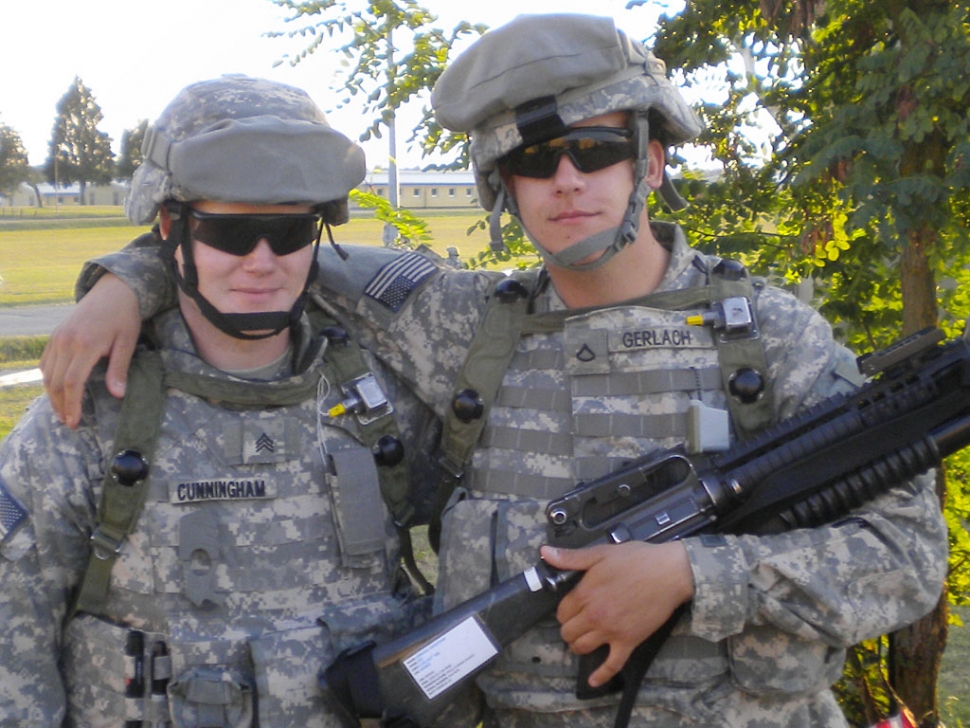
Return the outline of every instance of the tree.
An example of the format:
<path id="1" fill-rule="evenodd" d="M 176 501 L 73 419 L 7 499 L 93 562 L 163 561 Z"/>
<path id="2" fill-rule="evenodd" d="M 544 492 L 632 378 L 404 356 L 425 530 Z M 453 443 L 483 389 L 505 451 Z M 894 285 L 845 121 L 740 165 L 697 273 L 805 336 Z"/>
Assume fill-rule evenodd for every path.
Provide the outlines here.
<path id="1" fill-rule="evenodd" d="M 106 184 L 112 179 L 113 163 L 110 137 L 96 128 L 103 118 L 101 111 L 92 94 L 79 77 L 75 77 L 74 82 L 56 106 L 57 113 L 49 147 L 49 154 L 44 171 L 48 182 L 59 184 L 79 183 L 81 203 L 84 204 L 87 183 Z"/>
<path id="2" fill-rule="evenodd" d="M 966 232 L 970 227 L 970 26 L 970 0 L 800 0 L 688 0 L 684 11 L 663 19 L 652 45 L 685 84 L 720 82 L 725 98 L 703 102 L 699 110 L 707 128 L 699 141 L 722 166 L 721 178 L 711 184 L 687 172 L 683 182 L 693 206 L 687 223 L 694 240 L 708 251 L 731 255 L 783 283 L 813 283 L 819 307 L 849 345 L 867 351 L 937 321 L 950 328 L 970 312 L 970 257 Z M 945 596 L 937 611 L 916 626 L 891 637 L 892 682 L 927 727 L 939 716 L 935 688 L 946 633 L 947 605 Z M 387 77 L 387 93 L 369 39 L 344 46 L 348 56 L 360 58 L 344 86 L 352 94 L 369 89 L 369 113 L 382 113 L 433 84 L 446 62 L 455 34 L 440 38 L 427 62 L 403 66 Z M 345 14 L 289 34 L 315 36 L 302 59 L 338 29 L 351 28 L 365 33 L 390 11 L 420 17 L 414 2 L 367 2 L 367 11 L 349 12 L 344 2 L 272 0 L 298 13 L 290 20 L 337 11 Z M 960 512 L 947 503 L 951 535 L 951 598 L 970 598 L 968 535 L 958 519 L 969 500 L 970 457 L 950 462 L 951 482 L 937 485 L 942 501 L 948 487 L 964 505 Z M 428 113 L 414 135 L 426 150 L 461 150 L 461 135 L 443 135 Z M 508 239 L 519 235 L 511 223 L 504 230 Z M 627 0 L 627 8 L 645 5 L 648 0 Z M 434 21 L 424 14 L 422 32 Z"/>
<path id="3" fill-rule="evenodd" d="M 966 302 L 937 289 L 937 278 L 967 262 L 967 229 L 970 195 L 970 137 L 966 120 L 970 109 L 970 8 L 965 0 L 888 0 L 879 4 L 856 0 L 762 0 L 758 4 L 736 0 L 692 0 L 683 13 L 662 23 L 656 46 L 659 55 L 694 79 L 718 69 L 724 76 L 729 102 L 705 105 L 703 113 L 711 134 L 702 140 L 723 164 L 726 176 L 722 187 L 705 191 L 711 244 L 737 250 L 752 241 L 751 233 L 769 232 L 772 244 L 751 256 L 793 281 L 811 275 L 822 281 L 822 310 L 857 345 L 881 345 L 901 331 L 905 334 L 938 323 L 941 305 Z M 892 684 L 927 726 L 939 717 L 935 686 L 948 623 L 945 597 L 934 614 L 890 638 Z M 748 128 L 755 115 L 775 128 L 760 162 Z M 944 325 L 970 312 L 943 314 Z M 941 477 L 937 492 L 944 503 L 946 489 Z M 722 192 L 732 189 L 729 207 Z"/>
<path id="4" fill-rule="evenodd" d="M 340 89 L 348 94 L 343 103 L 360 94 L 365 98 L 364 113 L 372 122 L 359 138 L 364 142 L 372 136 L 380 137 L 399 107 L 429 91 L 444 68 L 453 44 L 462 36 L 482 34 L 487 26 L 463 21 L 448 32 L 434 27 L 437 17 L 412 0 L 271 0 L 277 5 L 293 13 L 286 22 L 303 25 L 288 32 L 273 32 L 268 35 L 309 38 L 310 42 L 300 53 L 288 60 L 293 65 L 302 62 L 328 40 L 343 37 L 347 41 L 338 49 L 352 62 Z M 461 143 L 463 136 L 442 135 L 442 130 L 434 124 L 432 113 L 426 108 L 422 119 L 408 141 L 417 140 L 425 150 L 448 150 Z M 387 41 L 393 36 L 399 44 L 404 37 L 411 49 L 402 56 Z"/>
<path id="5" fill-rule="evenodd" d="M 115 179 L 129 180 L 142 162 L 141 148 L 148 126 L 148 120 L 143 120 L 133 129 L 126 130 L 122 133 L 121 144 L 121 151 L 117 161 Z"/>
<path id="6" fill-rule="evenodd" d="M 30 179 L 30 169 L 27 154 L 23 146 L 22 140 L 17 131 L 5 124 L 0 123 L 0 195 L 12 195 L 22 184 Z"/>

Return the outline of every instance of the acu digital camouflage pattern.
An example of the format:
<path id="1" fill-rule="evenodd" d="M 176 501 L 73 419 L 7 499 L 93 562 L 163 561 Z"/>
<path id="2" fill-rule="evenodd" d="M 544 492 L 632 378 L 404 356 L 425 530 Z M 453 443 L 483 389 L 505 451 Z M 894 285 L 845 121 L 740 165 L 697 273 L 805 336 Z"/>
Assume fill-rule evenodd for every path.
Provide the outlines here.
<path id="1" fill-rule="evenodd" d="M 836 525 L 764 537 L 701 537 L 685 539 L 697 590 L 689 613 L 649 672 L 633 715 L 634 726 L 725 725 L 740 728 L 789 728 L 793 726 L 846 726 L 829 687 L 840 675 L 845 647 L 917 620 L 936 604 L 946 568 L 947 532 L 933 490 L 924 479 L 898 488 Z M 676 337 L 644 333 L 680 329 L 665 312 L 620 306 L 567 321 L 562 333 L 523 337 L 476 453 L 466 498 L 447 514 L 440 558 L 439 609 L 489 586 L 493 568 L 501 578 L 536 561 L 538 545 L 547 539 L 543 513 L 546 499 L 582 476 L 607 470 L 615 459 L 664 446 L 680 438 L 646 435 L 653 417 L 667 417 L 672 427 L 692 396 L 716 407 L 724 396 L 711 381 L 712 354 L 699 331 L 696 348 L 676 344 Z M 403 254 L 382 248 L 349 246 L 351 257 L 342 263 L 330 249 L 321 250 L 321 291 L 362 342 L 443 418 L 451 407 L 455 381 L 498 273 L 443 269 L 423 279 L 396 311 L 364 291 Z M 489 703 L 486 726 L 539 726 L 612 725 L 616 702 L 582 703 L 574 698 L 575 662 L 551 620 L 528 633 L 477 680 Z M 756 305 L 778 420 L 848 388 L 856 373 L 852 354 L 833 342 L 830 328 L 817 313 L 782 291 L 768 287 L 759 291 Z M 654 223 L 653 234 L 671 249 L 670 263 L 659 291 L 704 285 L 713 261 L 688 248 L 679 229 Z M 144 297 L 145 258 L 122 253 L 101 260 Z M 605 345 L 609 364 L 600 374 L 582 374 L 572 356 L 582 344 Z M 614 415 L 635 435 L 578 433 L 576 421 Z M 657 376 L 680 380 L 686 371 L 694 381 L 643 395 L 629 386 L 635 376 L 645 385 Z M 536 293 L 536 313 L 565 309 L 551 285 Z M 625 338 L 641 347 L 639 351 L 608 351 Z M 546 451 L 532 452 L 539 437 L 546 439 Z M 545 488 L 541 497 L 524 493 L 529 488 Z"/>
<path id="2" fill-rule="evenodd" d="M 396 532 L 382 504 L 376 467 L 351 415 L 332 420 L 325 413 L 343 397 L 323 351 L 304 372 L 267 383 L 240 380 L 206 366 L 196 356 L 180 315 L 172 311 L 156 319 L 167 372 L 179 372 L 190 389 L 208 390 L 204 376 L 218 380 L 221 405 L 185 391 L 169 389 L 146 505 L 113 570 L 103 617 L 82 614 L 63 625 L 70 594 L 86 565 L 104 469 L 114 455 L 110 446 L 120 407 L 99 381 L 92 385 L 80 428 L 74 432 L 58 424 L 45 397 L 37 401 L 0 448 L 0 484 L 27 516 L 0 544 L 0 623 L 0 726 L 60 726 L 66 711 L 70 725 L 120 727 L 125 720 L 145 720 L 145 725 L 338 726 L 323 706 L 316 673 L 341 650 L 370 638 L 384 639 L 410 623 L 418 606 L 400 569 Z M 144 698 L 126 697 L 126 682 L 141 674 L 147 687 Z M 250 399 L 260 391 L 267 406 L 232 405 L 234 388 Z M 271 406 L 295 391 L 312 394 L 294 406 Z M 387 386 L 402 412 L 414 411 Z M 133 646 L 131 629 L 139 630 L 140 642 Z M 339 464 L 352 461 L 351 475 Z"/>
<path id="3" fill-rule="evenodd" d="M 933 489 L 925 479 L 898 488 L 836 525 L 765 537 L 702 537 L 685 539 L 697 589 L 691 610 L 651 668 L 631 720 L 637 726 L 725 725 L 752 728 L 846 725 L 828 686 L 840 677 L 845 647 L 913 622 L 936 604 L 946 568 L 946 530 Z M 548 498 L 637 454 L 681 442 L 686 405 L 694 397 L 716 408 L 724 396 L 711 373 L 716 358 L 703 329 L 685 346 L 682 325 L 667 312 L 619 306 L 568 320 L 562 333 L 525 336 L 520 343 L 475 454 L 464 497 L 445 517 L 436 608 L 444 608 L 472 595 L 534 563 L 539 545 L 547 540 L 543 510 Z M 492 273 L 442 271 L 424 283 L 395 315 L 360 292 L 368 261 L 374 261 L 372 276 L 392 253 L 353 250 L 347 266 L 325 259 L 323 282 L 337 306 L 354 312 L 352 321 L 362 340 L 444 417 L 451 402 L 455 378 L 482 313 Z M 574 698 L 576 660 L 559 638 L 557 624 L 551 619 L 518 639 L 478 681 L 491 709 L 485 725 L 542 726 L 608 725 L 615 715 L 615 698 L 587 704 Z M 781 290 L 764 288 L 755 301 L 779 420 L 851 386 L 850 379 L 858 376 L 851 353 L 833 343 L 830 328 L 818 314 Z M 712 261 L 688 248 L 679 230 L 654 224 L 654 234 L 671 248 L 671 261 L 659 291 L 704 285 Z M 536 299 L 536 312 L 565 308 L 550 285 Z M 696 383 L 641 391 L 655 376 L 678 381 L 686 371 Z M 574 356 L 585 345 L 607 356 L 583 362 Z M 671 436 L 651 434 L 657 425 L 671 428 Z"/>
<path id="4" fill-rule="evenodd" d="M 665 64 L 642 45 L 615 28 L 612 18 L 567 14 L 521 15 L 502 27 L 487 32 L 448 66 L 436 83 L 431 96 L 437 122 L 448 129 L 470 133 L 470 148 L 482 207 L 492 211 L 499 183 L 496 171 L 496 161 L 523 143 L 515 110 L 523 103 L 554 97 L 557 114 L 565 126 L 615 111 L 654 110 L 663 128 L 655 132 L 667 145 L 677 145 L 696 137 L 703 127 L 679 91 L 667 80 Z"/>
<path id="5" fill-rule="evenodd" d="M 137 225 L 153 222 L 160 204 L 170 199 L 185 202 L 203 199 L 254 204 L 329 204 L 324 210 L 327 221 L 335 225 L 347 221 L 346 195 L 365 178 L 364 152 L 346 137 L 330 127 L 323 113 L 304 91 L 280 83 L 239 75 L 228 75 L 217 79 L 200 82 L 183 89 L 146 133 L 142 151 L 144 161 L 133 176 L 130 193 L 125 203 L 127 216 Z"/>

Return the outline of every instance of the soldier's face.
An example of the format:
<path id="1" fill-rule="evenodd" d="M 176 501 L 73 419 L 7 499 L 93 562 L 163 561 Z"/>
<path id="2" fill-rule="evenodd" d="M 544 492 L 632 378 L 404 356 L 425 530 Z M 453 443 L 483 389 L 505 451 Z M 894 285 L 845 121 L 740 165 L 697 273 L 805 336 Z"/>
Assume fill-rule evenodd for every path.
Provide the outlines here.
<path id="1" fill-rule="evenodd" d="M 283 255 L 274 252 L 267 238 L 263 237 L 244 255 L 232 254 L 193 239 L 193 253 L 198 275 L 200 293 L 222 313 L 253 313 L 289 310 L 302 292 L 312 260 L 313 245 L 307 243 L 293 252 Z M 311 211 L 306 205 L 255 205 L 206 201 L 192 203 L 193 210 L 203 213 L 217 215 L 305 215 Z M 176 252 L 176 259 L 181 267 L 183 263 L 181 246 Z M 190 233 L 199 225 L 199 221 L 190 218 Z"/>
<path id="2" fill-rule="evenodd" d="M 568 155 L 562 154 L 553 175 L 544 179 L 513 175 L 507 181 L 518 207 L 521 221 L 538 243 L 552 253 L 557 253 L 586 238 L 619 225 L 622 221 L 633 186 L 634 164 L 633 159 L 626 159 L 596 171 L 585 173 L 577 169 Z M 571 126 L 571 130 L 586 127 L 604 127 L 627 128 L 628 115 L 624 112 L 616 112 L 584 120 Z M 658 143 L 651 143 L 651 171 L 659 167 L 652 157 L 660 154 L 659 168 L 662 172 L 662 149 Z"/>

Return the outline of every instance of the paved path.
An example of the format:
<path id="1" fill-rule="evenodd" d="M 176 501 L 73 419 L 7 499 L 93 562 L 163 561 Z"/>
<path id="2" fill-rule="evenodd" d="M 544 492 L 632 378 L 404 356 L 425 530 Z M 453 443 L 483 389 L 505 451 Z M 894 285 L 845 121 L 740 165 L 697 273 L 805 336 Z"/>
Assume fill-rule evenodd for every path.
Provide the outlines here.
<path id="1" fill-rule="evenodd" d="M 71 304 L 15 307 L 0 307 L 0 336 L 46 335 L 51 333 L 54 329 L 68 314 L 72 307 Z"/>
<path id="2" fill-rule="evenodd" d="M 0 336 L 29 336 L 50 334 L 53 330 L 67 315 L 72 308 L 70 304 L 17 307 L 0 307 Z M 39 368 L 25 371 L 0 375 L 0 388 L 20 384 L 37 383 L 41 381 L 41 374 Z"/>

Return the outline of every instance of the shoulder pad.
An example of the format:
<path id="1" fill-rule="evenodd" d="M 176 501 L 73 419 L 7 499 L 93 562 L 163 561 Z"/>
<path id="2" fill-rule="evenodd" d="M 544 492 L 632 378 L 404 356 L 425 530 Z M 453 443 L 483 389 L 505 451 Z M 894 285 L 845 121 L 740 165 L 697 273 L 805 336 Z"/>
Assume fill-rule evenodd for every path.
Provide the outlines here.
<path id="1" fill-rule="evenodd" d="M 329 246 L 321 247 L 318 258 L 320 265 L 319 282 L 323 288 L 356 302 L 366 296 L 396 312 L 413 292 L 426 280 L 439 269 L 438 257 L 434 253 L 401 250 L 379 246 L 341 245 L 342 249 L 349 254 L 345 261 Z"/>

